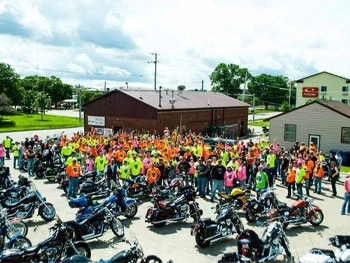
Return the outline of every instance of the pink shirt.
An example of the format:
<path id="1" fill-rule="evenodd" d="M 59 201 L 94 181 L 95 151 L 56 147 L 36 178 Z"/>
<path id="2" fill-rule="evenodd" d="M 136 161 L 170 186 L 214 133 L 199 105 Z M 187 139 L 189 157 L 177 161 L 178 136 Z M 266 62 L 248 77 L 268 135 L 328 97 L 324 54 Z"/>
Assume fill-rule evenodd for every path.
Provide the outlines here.
<path id="1" fill-rule="evenodd" d="M 347 193 L 350 193 L 350 178 L 346 178 L 345 183 L 345 189 Z"/>
<path id="2" fill-rule="evenodd" d="M 224 175 L 224 180 L 225 186 L 229 186 L 230 187 L 234 186 L 234 183 L 237 178 L 237 177 L 236 173 L 232 170 L 233 171 L 226 171 Z"/>
<path id="3" fill-rule="evenodd" d="M 237 175 L 239 180 L 246 180 L 246 167 L 244 165 L 240 165 L 242 166 L 239 166 L 237 173 Z"/>
<path id="4" fill-rule="evenodd" d="M 92 171 L 94 167 L 94 160 L 92 159 L 87 159 L 85 163 L 85 170 L 88 171 Z"/>
<path id="5" fill-rule="evenodd" d="M 2 145 L 2 147 L 0 147 L 0 157 L 5 157 L 5 149 Z"/>

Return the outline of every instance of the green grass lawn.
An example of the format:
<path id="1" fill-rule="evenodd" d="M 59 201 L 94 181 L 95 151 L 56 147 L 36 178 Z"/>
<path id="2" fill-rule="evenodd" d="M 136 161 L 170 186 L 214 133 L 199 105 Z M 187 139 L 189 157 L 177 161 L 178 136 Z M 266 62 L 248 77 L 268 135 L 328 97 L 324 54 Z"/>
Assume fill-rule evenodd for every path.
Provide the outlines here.
<path id="1" fill-rule="evenodd" d="M 341 172 L 348 173 L 350 172 L 350 167 L 345 166 L 341 166 Z"/>
<path id="2" fill-rule="evenodd" d="M 16 123 L 14 126 L 0 127 L 0 132 L 20 131 L 33 130 L 56 129 L 60 128 L 64 128 L 83 127 L 83 119 L 80 123 L 78 118 L 49 115 L 44 115 L 41 121 L 41 114 L 18 114 L 20 115 L 3 116 L 4 119 L 12 120 Z"/>
<path id="3" fill-rule="evenodd" d="M 254 124 L 250 119 L 248 122 L 249 127 L 250 126 L 260 126 L 258 127 L 266 126 L 268 127 L 270 123 L 269 121 L 257 120 L 254 121 Z"/>

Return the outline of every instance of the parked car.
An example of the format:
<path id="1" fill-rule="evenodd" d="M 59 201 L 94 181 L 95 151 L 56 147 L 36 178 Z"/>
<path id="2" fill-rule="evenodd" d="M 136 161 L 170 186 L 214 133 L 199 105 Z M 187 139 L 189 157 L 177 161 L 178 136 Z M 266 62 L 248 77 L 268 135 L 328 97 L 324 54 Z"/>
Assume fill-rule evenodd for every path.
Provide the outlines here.
<path id="1" fill-rule="evenodd" d="M 235 141 L 236 140 L 230 139 L 225 139 L 217 137 L 212 137 L 208 138 L 203 138 L 203 142 L 208 144 L 213 148 L 215 148 L 219 142 L 224 145 L 227 143 L 232 147 L 234 145 Z"/>

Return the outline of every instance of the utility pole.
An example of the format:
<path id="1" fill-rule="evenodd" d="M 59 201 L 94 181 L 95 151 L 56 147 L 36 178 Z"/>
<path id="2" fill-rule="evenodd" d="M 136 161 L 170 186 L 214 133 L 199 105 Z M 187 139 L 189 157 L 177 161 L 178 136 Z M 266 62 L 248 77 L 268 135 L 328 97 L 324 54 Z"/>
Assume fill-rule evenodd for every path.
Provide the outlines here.
<path id="1" fill-rule="evenodd" d="M 204 89 L 204 80 L 202 80 L 202 84 L 201 91 L 205 90 Z"/>
<path id="2" fill-rule="evenodd" d="M 245 94 L 246 90 L 247 76 L 248 69 L 246 69 L 245 79 L 243 93 L 243 102 L 245 102 Z"/>
<path id="3" fill-rule="evenodd" d="M 290 80 L 289 91 L 289 110 L 291 110 L 291 95 L 292 83 Z"/>
<path id="4" fill-rule="evenodd" d="M 157 63 L 159 62 L 157 58 L 158 55 L 155 51 L 154 53 L 150 53 L 155 56 L 155 57 L 154 61 L 147 62 L 149 63 L 153 63 L 155 64 L 154 77 L 154 89 L 156 92 L 157 78 Z"/>
<path id="5" fill-rule="evenodd" d="M 82 99 L 81 101 L 82 94 L 80 84 L 79 86 L 79 99 L 78 97 L 79 101 L 78 99 L 79 109 L 79 122 L 81 122 L 81 114 L 82 110 L 81 112 L 82 104 Z"/>

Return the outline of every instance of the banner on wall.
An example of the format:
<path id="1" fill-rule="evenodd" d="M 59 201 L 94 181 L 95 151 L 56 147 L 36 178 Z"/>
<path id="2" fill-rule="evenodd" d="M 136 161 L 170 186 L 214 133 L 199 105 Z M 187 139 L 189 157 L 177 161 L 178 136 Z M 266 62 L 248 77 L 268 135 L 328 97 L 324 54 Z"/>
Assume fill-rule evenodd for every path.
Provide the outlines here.
<path id="1" fill-rule="evenodd" d="M 88 116 L 88 125 L 95 126 L 105 126 L 105 117 L 93 116 Z"/>

